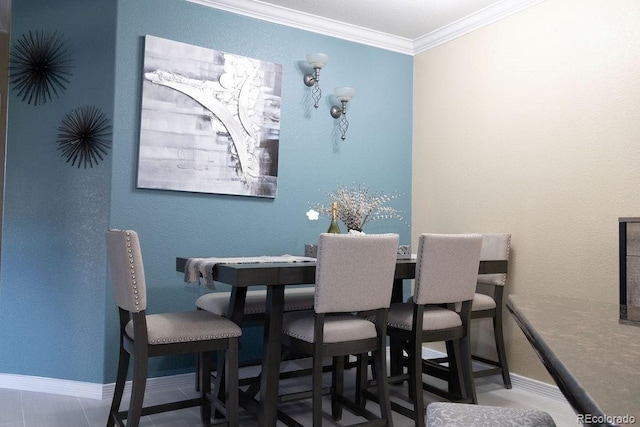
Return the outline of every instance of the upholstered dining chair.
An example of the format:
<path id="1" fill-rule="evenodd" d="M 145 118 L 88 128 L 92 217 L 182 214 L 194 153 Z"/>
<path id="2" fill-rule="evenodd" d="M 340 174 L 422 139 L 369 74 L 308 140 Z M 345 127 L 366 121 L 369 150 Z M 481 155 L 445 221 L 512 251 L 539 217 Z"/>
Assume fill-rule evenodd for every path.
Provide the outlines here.
<path id="1" fill-rule="evenodd" d="M 246 292 L 244 312 L 242 322 L 263 322 L 266 311 L 266 290 L 249 290 Z M 305 286 L 285 289 L 285 299 L 284 312 L 290 311 L 307 310 L 313 308 L 314 294 L 314 287 Z M 201 296 L 197 299 L 195 304 L 197 309 L 205 310 L 225 317 L 229 316 L 228 310 L 231 296 L 231 292 L 211 292 Z"/>
<path id="2" fill-rule="evenodd" d="M 407 357 L 405 361 L 408 374 L 388 378 L 389 382 L 408 379 L 409 400 L 413 407 L 409 408 L 394 401 L 391 408 L 414 420 L 416 426 L 423 427 L 425 411 L 423 389 L 440 395 L 448 399 L 476 403 L 475 388 L 472 375 L 469 334 L 472 301 L 475 292 L 482 240 L 481 234 L 426 234 L 420 235 L 417 252 L 415 288 L 411 303 L 393 303 L 389 310 L 387 334 L 397 342 L 402 343 Z M 423 382 L 422 355 L 422 342 L 446 342 L 451 366 L 448 390 L 442 390 Z M 456 311 L 456 305 L 460 305 L 460 310 Z"/>
<path id="3" fill-rule="evenodd" d="M 503 334 L 503 297 L 507 274 L 502 272 L 501 274 L 479 274 L 477 282 L 477 289 L 473 299 L 471 319 L 492 318 L 494 340 L 497 356 L 497 360 L 487 358 L 472 354 L 472 359 L 493 367 L 474 370 L 474 378 L 492 375 L 501 374 L 504 386 L 508 389 L 512 388 Z M 509 260 L 511 235 L 506 233 L 483 233 L 481 260 Z"/>
<path id="4" fill-rule="evenodd" d="M 243 326 L 249 323 L 255 323 L 264 324 L 266 312 L 266 290 L 251 290 L 241 289 L 240 291 L 246 292 L 243 314 L 241 319 L 233 319 Z M 210 292 L 199 297 L 195 303 L 197 310 L 204 310 L 228 318 L 230 317 L 229 309 L 232 292 L 226 291 L 220 292 Z M 285 289 L 284 312 L 312 309 L 314 300 L 314 287 L 305 286 Z M 259 392 L 260 375 L 256 376 L 240 378 L 240 386 L 250 385 L 250 388 L 246 390 L 247 394 L 255 396 Z M 282 372 L 280 377 L 284 379 L 295 376 L 307 375 L 311 372 L 305 368 L 292 371 Z M 196 377 L 196 391 L 200 383 Z M 222 369 L 223 363 L 218 364 Z"/>
<path id="5" fill-rule="evenodd" d="M 474 405 L 445 402 L 434 402 L 429 404 L 427 408 L 426 423 L 426 427 L 511 427 L 515 426 L 522 427 L 557 427 L 551 416 L 547 413 L 542 411 L 519 408 L 508 408 L 480 405 Z"/>
<path id="6" fill-rule="evenodd" d="M 363 425 L 392 425 L 388 384 L 383 380 L 376 385 L 380 406 L 380 417 L 356 405 L 343 394 L 344 357 L 351 354 L 360 355 L 372 352 L 374 369 L 378 378 L 386 378 L 386 343 L 387 313 L 391 298 L 399 238 L 397 234 L 363 235 L 345 235 L 322 233 L 319 238 L 317 257 L 314 310 L 285 313 L 283 320 L 283 348 L 292 348 L 312 356 L 312 388 L 313 426 L 322 426 L 322 357 L 332 357 L 333 362 L 332 369 L 331 405 L 333 418 L 337 420 L 341 418 L 343 406 L 367 418 L 368 423 Z M 355 312 L 373 310 L 377 314 L 375 323 L 355 314 Z M 309 393 L 297 393 L 297 397 L 309 397 Z"/>
<path id="7" fill-rule="evenodd" d="M 107 426 L 124 425 L 123 418 L 128 426 L 138 426 L 141 416 L 196 406 L 201 406 L 201 422 L 206 425 L 210 424 L 212 412 L 212 399 L 216 408 L 224 413 L 226 419 L 216 424 L 238 426 L 238 341 L 242 331 L 236 324 L 220 316 L 203 311 L 194 311 L 153 314 L 147 314 L 146 282 L 138 233 L 132 230 L 108 230 L 105 235 L 115 298 L 119 310 L 120 328 L 120 349 L 116 383 Z M 158 405 L 143 407 L 149 357 L 176 355 L 176 354 L 193 353 L 198 355 L 199 365 L 200 397 Z M 227 383 L 224 407 L 211 393 L 211 352 L 225 353 Z M 131 356 L 133 356 L 133 376 L 131 397 L 128 411 L 119 411 Z"/>
<path id="8" fill-rule="evenodd" d="M 474 369 L 474 378 L 496 375 L 500 374 L 506 389 L 512 388 L 503 334 L 503 299 L 507 273 L 498 274 L 478 274 L 476 292 L 474 296 L 472 306 L 471 319 L 479 319 L 488 318 L 492 319 L 492 330 L 497 360 L 475 354 L 472 354 L 472 359 L 481 362 L 482 366 L 475 364 Z M 506 233 L 482 233 L 482 239 L 481 260 L 509 260 L 511 235 Z M 447 357 L 429 359 L 427 362 L 439 363 L 438 370 L 447 373 L 447 367 L 443 364 L 449 361 Z"/>

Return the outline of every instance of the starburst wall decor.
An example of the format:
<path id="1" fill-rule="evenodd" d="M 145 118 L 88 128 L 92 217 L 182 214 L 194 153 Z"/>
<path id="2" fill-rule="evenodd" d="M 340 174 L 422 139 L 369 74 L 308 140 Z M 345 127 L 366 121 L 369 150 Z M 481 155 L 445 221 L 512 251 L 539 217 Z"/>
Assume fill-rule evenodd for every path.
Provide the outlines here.
<path id="1" fill-rule="evenodd" d="M 62 151 L 62 156 L 67 158 L 67 163 L 71 162 L 71 167 L 77 163 L 78 169 L 82 164 L 86 170 L 87 164 L 91 167 L 103 160 L 103 156 L 108 154 L 107 150 L 110 148 L 110 142 L 107 137 L 111 135 L 109 122 L 105 114 L 96 107 L 92 106 L 83 106 L 75 109 L 65 116 L 59 128 L 58 141 L 59 147 L 57 149 Z"/>
<path id="2" fill-rule="evenodd" d="M 19 97 L 31 104 L 37 105 L 52 100 L 53 95 L 57 96 L 66 89 L 66 85 L 70 82 L 67 77 L 71 76 L 72 61 L 65 46 L 63 35 L 53 31 L 37 30 L 24 35 L 14 44 L 9 60 L 10 82 Z"/>

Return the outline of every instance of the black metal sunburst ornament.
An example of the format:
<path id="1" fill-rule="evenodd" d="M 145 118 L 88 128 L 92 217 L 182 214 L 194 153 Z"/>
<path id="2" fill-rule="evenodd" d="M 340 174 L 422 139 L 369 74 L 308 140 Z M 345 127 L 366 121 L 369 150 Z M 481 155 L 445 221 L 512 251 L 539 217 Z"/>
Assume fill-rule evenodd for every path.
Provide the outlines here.
<path id="1" fill-rule="evenodd" d="M 18 39 L 11 52 L 9 60 L 10 82 L 19 97 L 31 104 L 37 105 L 51 100 L 53 95 L 59 97 L 59 92 L 63 92 L 69 82 L 67 77 L 71 75 L 72 61 L 65 46 L 63 36 L 54 31 L 38 30 L 25 34 Z"/>
<path id="2" fill-rule="evenodd" d="M 87 164 L 91 167 L 103 160 L 103 155 L 108 155 L 107 151 L 110 147 L 110 142 L 107 137 L 111 135 L 109 122 L 105 114 L 96 107 L 92 106 L 83 106 L 75 109 L 65 116 L 59 128 L 58 141 L 59 146 L 57 150 L 61 150 L 62 156 L 67 158 L 67 163 L 71 162 L 71 167 L 77 163 L 78 169 L 82 164 L 86 170 Z"/>

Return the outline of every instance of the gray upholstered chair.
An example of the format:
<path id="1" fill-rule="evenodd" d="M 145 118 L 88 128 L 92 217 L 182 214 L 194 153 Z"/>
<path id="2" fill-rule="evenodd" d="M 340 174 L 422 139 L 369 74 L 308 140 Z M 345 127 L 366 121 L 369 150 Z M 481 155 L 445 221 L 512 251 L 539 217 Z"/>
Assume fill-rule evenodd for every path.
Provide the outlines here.
<path id="1" fill-rule="evenodd" d="M 482 236 L 478 234 L 421 234 L 419 238 L 417 253 L 415 288 L 411 303 L 392 303 L 389 312 L 387 333 L 394 343 L 401 343 L 407 356 L 406 365 L 408 374 L 388 378 L 390 382 L 409 379 L 409 400 L 413 404 L 411 409 L 392 401 L 393 409 L 414 420 L 416 426 L 424 426 L 424 404 L 423 389 L 440 395 L 450 400 L 476 402 L 475 389 L 472 373 L 469 333 L 471 306 L 475 290 L 482 240 Z M 450 364 L 455 368 L 450 370 L 449 387 L 445 391 L 423 382 L 422 355 L 422 342 L 446 342 L 448 352 L 451 356 Z M 460 310 L 456 311 L 456 305 L 460 305 Z"/>
<path id="2" fill-rule="evenodd" d="M 473 353 L 471 358 L 480 362 L 485 366 L 474 366 L 474 377 L 476 378 L 501 374 L 505 388 L 511 389 L 511 382 L 506 353 L 503 334 L 503 298 L 506 279 L 506 273 L 498 274 L 484 274 L 478 275 L 476 292 L 474 296 L 472 306 L 471 319 L 491 318 L 493 325 L 493 334 L 496 352 L 497 360 L 487 358 Z M 481 260 L 509 260 L 511 235 L 506 233 L 483 233 Z M 427 361 L 442 364 L 449 361 L 447 357 L 430 359 Z M 442 365 L 437 369 L 446 373 L 446 365 Z"/>
<path id="3" fill-rule="evenodd" d="M 128 426 L 138 426 L 141 416 L 156 413 L 196 406 L 200 406 L 202 423 L 209 426 L 212 413 L 212 403 L 208 395 L 211 389 L 211 352 L 226 354 L 227 383 L 224 409 L 221 403 L 214 399 L 214 406 L 225 413 L 224 425 L 238 426 L 238 341 L 242 331 L 236 324 L 220 316 L 203 311 L 194 311 L 154 314 L 147 314 L 146 283 L 138 234 L 132 230 L 109 230 L 105 234 L 115 298 L 119 310 L 120 328 L 120 345 L 117 378 L 107 426 L 124 425 L 122 420 L 126 418 Z M 193 352 L 198 355 L 199 367 L 200 397 L 147 407 L 143 407 L 149 357 L 166 356 Z M 134 359 L 131 397 L 128 411 L 119 411 L 128 372 L 130 356 Z"/>
<path id="4" fill-rule="evenodd" d="M 477 405 L 462 404 L 446 402 L 434 402 L 429 404 L 427 408 L 426 423 L 426 427 L 467 427 L 471 426 L 476 427 L 555 427 L 556 425 L 550 415 L 542 411 L 517 408 L 507 408 Z"/>
<path id="5" fill-rule="evenodd" d="M 238 289 L 237 291 L 246 291 L 245 302 L 242 319 L 235 319 L 242 327 L 248 323 L 255 323 L 264 324 L 266 309 L 266 290 L 256 290 Z M 313 308 L 314 298 L 314 287 L 310 286 L 285 288 L 284 312 L 304 310 L 308 310 Z M 197 309 L 207 311 L 228 318 L 230 314 L 228 312 L 230 304 L 231 292 L 212 292 L 202 295 L 197 299 L 195 304 Z M 254 396 L 259 392 L 260 376 L 253 376 L 240 379 L 240 385 L 251 385 L 247 392 L 250 395 Z M 283 372 L 281 374 L 281 379 L 310 373 L 308 369 L 303 368 L 298 370 Z M 198 380 L 196 377 L 196 390 L 198 390 Z"/>
<path id="6" fill-rule="evenodd" d="M 476 355 L 472 355 L 472 358 L 492 367 L 474 370 L 474 378 L 492 375 L 501 374 L 505 388 L 512 388 L 503 334 L 503 297 L 507 273 L 500 274 L 482 274 L 478 276 L 478 286 L 473 300 L 471 319 L 491 318 L 493 323 L 493 330 L 494 340 L 497 356 L 497 361 Z M 484 233 L 481 254 L 481 260 L 509 260 L 511 235 L 504 233 Z"/>
<path id="7" fill-rule="evenodd" d="M 263 322 L 266 311 L 266 290 L 251 290 L 246 292 L 243 322 Z M 313 309 L 314 287 L 308 287 L 285 288 L 285 301 L 284 312 Z M 198 309 L 205 310 L 226 317 L 229 315 L 228 311 L 231 294 L 230 292 L 213 292 L 202 295 L 197 299 L 195 304 Z"/>
<path id="8" fill-rule="evenodd" d="M 320 235 L 318 245 L 314 310 L 285 313 L 283 320 L 283 346 L 312 355 L 312 393 L 297 393 L 297 397 L 312 397 L 314 426 L 322 426 L 322 357 L 332 357 L 333 363 L 331 397 L 333 419 L 341 419 L 343 405 L 370 420 L 370 425 L 392 425 L 388 385 L 385 380 L 378 383 L 377 393 L 380 404 L 381 418 L 362 408 L 359 412 L 358 405 L 348 404 L 349 400 L 343 394 L 344 356 L 352 354 L 361 355 L 372 351 L 377 378 L 386 378 L 386 338 L 387 314 L 390 303 L 397 257 L 398 234 L 366 235 L 342 235 L 325 233 Z M 375 323 L 356 315 L 355 312 L 373 310 L 377 315 Z M 361 383 L 355 387 L 363 387 Z"/>

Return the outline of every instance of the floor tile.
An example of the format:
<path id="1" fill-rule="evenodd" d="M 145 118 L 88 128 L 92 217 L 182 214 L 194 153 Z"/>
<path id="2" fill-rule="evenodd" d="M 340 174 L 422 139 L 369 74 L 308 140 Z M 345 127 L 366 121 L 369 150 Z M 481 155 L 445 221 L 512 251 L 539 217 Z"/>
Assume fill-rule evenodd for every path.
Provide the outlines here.
<path id="1" fill-rule="evenodd" d="M 23 422 L 23 416 L 21 395 L 20 391 L 0 389 L 0 426 L 18 425 L 22 426 Z"/>
<path id="2" fill-rule="evenodd" d="M 22 404 L 24 412 L 24 422 L 25 426 L 59 427 L 78 426 L 84 426 L 88 425 L 88 421 L 77 397 L 64 396 L 44 393 L 30 392 L 22 392 Z"/>
<path id="3" fill-rule="evenodd" d="M 107 400 L 98 400 L 14 390 L 0 389 L 0 427 L 105 427 L 111 402 Z M 567 402 L 547 397 L 516 388 L 507 390 L 501 384 L 490 379 L 481 379 L 477 381 L 478 399 L 480 404 L 507 407 L 519 407 L 543 410 L 551 414 L 559 427 L 578 425 L 575 414 Z M 145 427 L 190 427 L 201 426 L 199 408 L 189 408 L 183 410 L 143 417 L 140 426 Z M 187 387 L 181 389 L 155 390 L 148 392 L 145 397 L 145 404 L 149 405 L 198 396 L 193 388 Z M 303 400 L 280 405 L 282 410 L 304 425 L 311 425 L 311 400 Z M 334 422 L 330 415 L 330 399 L 327 395 L 323 399 L 323 425 L 328 427 L 345 425 L 362 420 L 345 409 L 341 422 Z M 310 378 L 304 377 L 283 382 L 281 391 L 300 391 L 310 387 Z M 393 412 L 394 426 L 399 427 L 413 427 L 413 421 Z M 257 426 L 257 421 L 241 409 L 241 427 Z M 406 386 L 391 386 L 392 391 L 396 394 L 406 394 Z M 351 375 L 348 370 L 344 387 L 353 387 Z M 425 403 L 440 399 L 425 392 Z M 366 407 L 374 413 L 379 413 L 376 405 L 371 402 Z M 122 410 L 128 407 L 129 397 L 125 395 L 123 399 Z"/>

